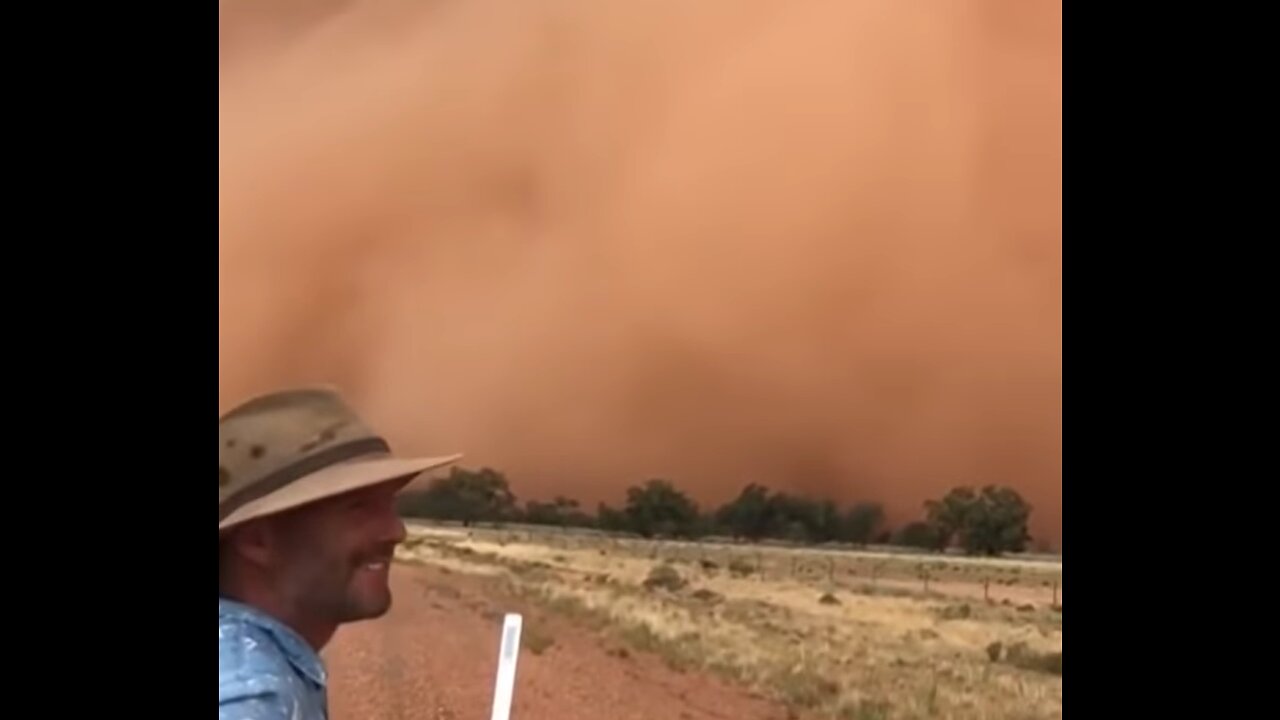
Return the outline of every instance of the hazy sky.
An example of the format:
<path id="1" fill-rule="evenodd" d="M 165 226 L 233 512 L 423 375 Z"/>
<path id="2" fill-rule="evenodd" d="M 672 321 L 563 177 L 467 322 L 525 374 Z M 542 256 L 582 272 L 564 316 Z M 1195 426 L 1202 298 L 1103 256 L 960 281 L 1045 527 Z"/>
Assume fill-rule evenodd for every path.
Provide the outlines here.
<path id="1" fill-rule="evenodd" d="M 918 515 L 921 501 L 957 484 L 1011 483 L 1034 503 L 1034 532 L 1057 539 L 1061 529 L 1061 2 L 1011 0 L 733 0 L 600 2 L 596 0 L 281 0 L 272 6 L 223 0 L 220 150 L 220 398 L 224 409 L 251 393 L 304 382 L 337 383 L 402 452 L 465 452 L 468 464 L 502 468 L 522 498 L 566 494 L 587 502 L 619 499 L 626 485 L 667 476 L 706 503 L 723 501 L 747 482 L 885 503 L 897 522 Z"/>

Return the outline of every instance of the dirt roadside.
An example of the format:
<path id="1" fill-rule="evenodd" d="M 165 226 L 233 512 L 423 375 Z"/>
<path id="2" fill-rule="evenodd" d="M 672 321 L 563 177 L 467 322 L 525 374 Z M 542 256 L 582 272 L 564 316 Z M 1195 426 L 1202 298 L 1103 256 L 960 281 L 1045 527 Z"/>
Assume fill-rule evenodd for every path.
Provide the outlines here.
<path id="1" fill-rule="evenodd" d="M 636 654 L 619 658 L 598 635 L 528 606 L 502 599 L 487 579 L 448 573 L 437 568 L 398 564 L 392 569 L 393 610 L 381 620 L 352 625 L 342 629 L 324 654 L 331 673 L 331 720 L 489 720 L 502 612 L 513 610 L 537 616 L 540 632 L 553 640 L 539 655 L 525 647 L 521 653 L 512 720 L 786 720 L 788 709 L 754 697 L 711 676 L 675 672 L 657 659 Z"/>

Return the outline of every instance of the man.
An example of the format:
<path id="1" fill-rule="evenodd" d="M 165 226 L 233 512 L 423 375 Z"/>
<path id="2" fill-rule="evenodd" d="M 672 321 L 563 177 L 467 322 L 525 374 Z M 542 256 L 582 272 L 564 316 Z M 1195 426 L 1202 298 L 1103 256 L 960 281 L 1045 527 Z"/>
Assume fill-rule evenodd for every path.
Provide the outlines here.
<path id="1" fill-rule="evenodd" d="M 341 624 L 384 616 L 392 601 L 387 576 L 395 547 L 405 538 L 405 529 L 395 510 L 395 497 L 414 477 L 457 461 L 460 456 L 412 459 L 393 458 L 387 443 L 360 420 L 333 390 L 306 389 L 275 393 L 253 399 L 220 418 L 219 573 L 219 720 L 324 720 L 327 716 L 326 672 L 319 654 Z"/>

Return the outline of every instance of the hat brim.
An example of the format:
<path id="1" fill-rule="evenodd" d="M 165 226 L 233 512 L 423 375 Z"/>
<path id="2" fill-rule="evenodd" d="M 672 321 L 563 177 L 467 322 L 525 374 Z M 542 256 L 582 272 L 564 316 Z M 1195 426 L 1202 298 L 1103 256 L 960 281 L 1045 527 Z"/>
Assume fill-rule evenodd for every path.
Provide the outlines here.
<path id="1" fill-rule="evenodd" d="M 453 464 L 462 458 L 461 454 L 428 458 L 384 458 L 362 459 L 330 466 L 298 480 L 279 490 L 244 505 L 221 521 L 219 527 L 220 533 L 250 520 L 276 514 L 367 487 L 398 482 L 406 486 L 423 474 L 435 469 Z"/>

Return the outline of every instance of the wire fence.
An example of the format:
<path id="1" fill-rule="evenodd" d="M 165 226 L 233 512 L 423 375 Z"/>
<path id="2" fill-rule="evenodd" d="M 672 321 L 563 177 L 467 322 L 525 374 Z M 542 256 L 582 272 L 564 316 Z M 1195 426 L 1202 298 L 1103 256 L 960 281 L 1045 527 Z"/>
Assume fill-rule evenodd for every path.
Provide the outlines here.
<path id="1" fill-rule="evenodd" d="M 708 573 L 722 573 L 763 582 L 794 582 L 862 592 L 967 598 L 1022 608 L 1040 606 L 1061 610 L 1061 561 L 1021 557 L 993 559 L 922 553 L 876 547 L 830 546 L 809 547 L 774 543 L 735 543 L 727 539 L 694 541 L 652 540 L 615 535 L 592 529 L 520 525 L 463 527 L 455 523 L 410 521 L 414 527 L 449 529 L 479 542 L 536 544 L 572 552 L 593 552 L 695 566 Z"/>

